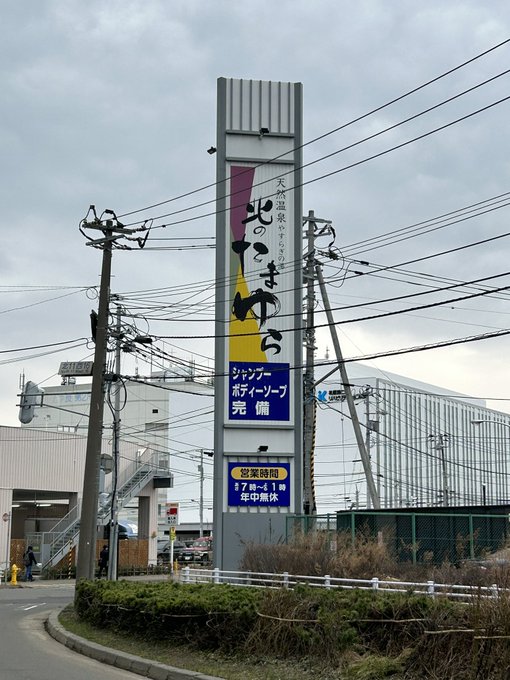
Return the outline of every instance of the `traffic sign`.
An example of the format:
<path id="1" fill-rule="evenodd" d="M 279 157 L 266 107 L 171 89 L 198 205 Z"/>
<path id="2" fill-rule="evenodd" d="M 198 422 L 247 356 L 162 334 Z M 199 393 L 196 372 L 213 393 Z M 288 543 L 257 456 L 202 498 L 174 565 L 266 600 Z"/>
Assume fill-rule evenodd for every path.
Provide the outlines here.
<path id="1" fill-rule="evenodd" d="M 172 527 L 176 527 L 179 523 L 178 519 L 179 503 L 171 502 L 166 504 L 167 524 Z"/>

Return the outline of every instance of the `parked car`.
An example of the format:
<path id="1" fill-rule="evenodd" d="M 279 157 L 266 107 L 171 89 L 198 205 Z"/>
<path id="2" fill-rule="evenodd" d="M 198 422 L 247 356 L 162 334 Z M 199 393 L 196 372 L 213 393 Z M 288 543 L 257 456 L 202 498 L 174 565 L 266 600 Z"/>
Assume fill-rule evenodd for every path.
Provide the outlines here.
<path id="1" fill-rule="evenodd" d="M 161 542 L 161 544 L 158 540 L 157 564 L 160 565 L 169 563 L 171 559 L 171 542 L 166 540 Z M 182 551 L 186 549 L 186 545 L 183 541 L 175 540 L 173 543 L 173 560 L 179 560 L 180 555 Z"/>
<path id="2" fill-rule="evenodd" d="M 133 539 L 138 539 L 138 526 L 130 522 L 120 521 L 118 524 L 118 540 Z M 110 530 L 110 524 L 105 524 L 103 532 L 103 539 L 108 541 Z"/>
<path id="3" fill-rule="evenodd" d="M 199 538 L 194 540 L 191 545 L 183 550 L 178 557 L 178 561 L 183 564 L 190 563 L 197 563 L 202 565 L 206 565 L 212 563 L 212 538 L 211 536 Z"/>

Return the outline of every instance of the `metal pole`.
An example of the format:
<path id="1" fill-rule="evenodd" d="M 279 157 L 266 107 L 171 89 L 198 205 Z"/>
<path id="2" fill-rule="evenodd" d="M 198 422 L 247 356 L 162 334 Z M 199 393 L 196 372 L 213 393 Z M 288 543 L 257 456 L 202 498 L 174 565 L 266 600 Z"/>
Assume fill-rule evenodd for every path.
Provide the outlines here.
<path id="1" fill-rule="evenodd" d="M 89 420 L 86 453 L 82 499 L 82 505 L 77 566 L 77 579 L 83 578 L 92 580 L 94 578 L 96 558 L 97 523 L 100 461 L 102 437 L 104 402 L 104 376 L 107 348 L 107 333 L 112 251 L 112 229 L 105 229 L 98 313 L 97 322 Z"/>
<path id="2" fill-rule="evenodd" d="M 200 464 L 199 468 L 200 476 L 200 485 L 199 508 L 199 535 L 201 539 L 203 536 L 203 500 L 204 478 L 204 468 L 203 464 L 204 458 L 204 452 L 202 448 L 200 451 Z"/>
<path id="3" fill-rule="evenodd" d="M 449 506 L 449 497 L 448 482 L 447 467 L 445 453 L 445 445 L 443 435 L 439 435 L 439 447 L 441 455 L 442 472 L 443 490 L 443 504 L 444 508 Z"/>
<path id="4" fill-rule="evenodd" d="M 6 553 L 5 570 L 4 574 L 5 578 L 5 582 L 7 585 L 7 574 L 9 569 L 10 555 L 10 548 L 11 530 L 12 510 L 8 513 L 7 528 L 7 532 Z"/>
<path id="5" fill-rule="evenodd" d="M 325 285 L 320 265 L 316 265 L 317 276 L 325 309 L 337 360 L 338 368 L 341 378 L 359 451 L 367 483 L 368 496 L 371 500 L 374 509 L 380 509 L 380 500 L 374 482 L 369 458 L 367 453 L 356 410 L 338 338 L 329 302 L 329 299 Z"/>
<path id="6" fill-rule="evenodd" d="M 366 436 L 366 445 L 367 455 L 370 462 L 371 462 L 371 456 L 370 452 L 371 448 L 371 441 L 370 437 L 371 433 L 370 424 L 370 392 L 368 389 L 365 398 L 365 414 Z M 369 493 L 367 496 L 367 508 L 371 508 L 371 499 Z"/>

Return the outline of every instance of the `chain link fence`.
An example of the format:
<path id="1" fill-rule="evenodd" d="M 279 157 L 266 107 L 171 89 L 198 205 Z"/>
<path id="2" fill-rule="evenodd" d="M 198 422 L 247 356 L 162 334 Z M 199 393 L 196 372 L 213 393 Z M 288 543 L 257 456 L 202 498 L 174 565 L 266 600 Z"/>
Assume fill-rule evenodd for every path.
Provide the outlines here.
<path id="1" fill-rule="evenodd" d="M 349 534 L 354 545 L 357 537 L 372 538 L 384 543 L 399 562 L 441 564 L 447 561 L 455 565 L 465 560 L 483 559 L 489 554 L 497 552 L 508 545 L 510 529 L 510 517 L 506 514 L 442 513 L 366 511 L 340 511 L 336 514 L 291 516 L 287 520 L 287 542 L 291 541 L 293 536 L 306 534 L 312 531 L 326 533 L 334 542 L 335 534 L 340 532 Z"/>

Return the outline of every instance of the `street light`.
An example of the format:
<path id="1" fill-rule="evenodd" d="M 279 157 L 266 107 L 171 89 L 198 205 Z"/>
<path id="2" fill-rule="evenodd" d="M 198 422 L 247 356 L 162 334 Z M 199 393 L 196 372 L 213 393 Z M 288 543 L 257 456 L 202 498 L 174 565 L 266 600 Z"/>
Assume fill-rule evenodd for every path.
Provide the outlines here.
<path id="1" fill-rule="evenodd" d="M 495 425 L 500 425 L 502 426 L 510 429 L 510 423 L 507 423 L 503 421 L 498 421 L 491 419 L 472 419 L 470 422 L 475 425 L 479 425 L 485 423 L 491 423 Z"/>
<path id="2" fill-rule="evenodd" d="M 200 490 L 199 513 L 199 534 L 201 539 L 203 536 L 203 509 L 204 511 L 203 502 L 204 474 L 204 454 L 210 457 L 214 457 L 214 451 L 200 449 L 200 463 L 198 467 L 199 472 L 200 476 Z"/>

